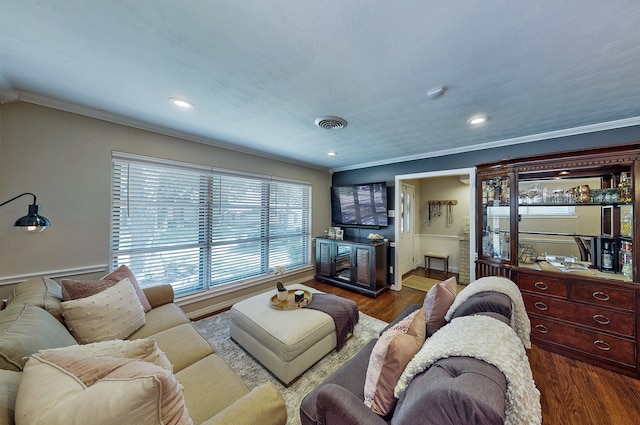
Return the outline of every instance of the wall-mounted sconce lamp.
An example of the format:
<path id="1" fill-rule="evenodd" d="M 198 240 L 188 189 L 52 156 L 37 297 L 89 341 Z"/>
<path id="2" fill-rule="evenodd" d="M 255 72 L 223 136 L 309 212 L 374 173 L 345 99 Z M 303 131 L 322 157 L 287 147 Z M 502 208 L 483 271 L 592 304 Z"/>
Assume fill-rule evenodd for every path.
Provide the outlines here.
<path id="1" fill-rule="evenodd" d="M 1 207 L 23 196 L 28 195 L 33 196 L 33 203 L 29 207 L 27 215 L 17 219 L 14 225 L 17 229 L 27 233 L 36 233 L 44 231 L 50 224 L 49 220 L 45 217 L 39 215 L 39 205 L 36 204 L 36 196 L 32 193 L 23 193 L 0 204 Z"/>

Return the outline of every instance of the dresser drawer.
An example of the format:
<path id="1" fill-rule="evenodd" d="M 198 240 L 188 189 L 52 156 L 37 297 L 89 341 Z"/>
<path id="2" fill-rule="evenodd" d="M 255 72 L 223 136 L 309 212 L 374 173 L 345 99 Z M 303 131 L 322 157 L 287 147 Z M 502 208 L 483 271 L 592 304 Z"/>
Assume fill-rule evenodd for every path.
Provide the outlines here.
<path id="1" fill-rule="evenodd" d="M 569 348 L 573 350 L 599 357 L 607 361 L 619 363 L 630 366 L 636 367 L 636 355 L 635 351 L 636 345 L 635 341 L 623 338 L 587 330 L 564 324 L 558 323 L 535 316 L 530 316 L 532 327 L 531 333 L 532 337 Z"/>
<path id="2" fill-rule="evenodd" d="M 519 274 L 518 279 L 518 285 L 521 290 L 546 294 L 566 298 L 568 293 L 566 281 L 562 279 L 557 279 L 539 275 Z"/>
<path id="3" fill-rule="evenodd" d="M 585 305 L 580 305 L 567 301 L 529 294 L 522 294 L 525 305 L 527 311 L 536 314 L 568 321 L 590 327 L 600 331 L 610 332 L 631 338 L 635 338 L 635 318 L 634 314 L 620 311 L 613 311 L 598 307 L 593 307 Z"/>
<path id="4" fill-rule="evenodd" d="M 635 309 L 635 291 L 610 287 L 594 284 L 571 282 L 570 298 L 574 300 L 597 305 L 634 311 Z"/>

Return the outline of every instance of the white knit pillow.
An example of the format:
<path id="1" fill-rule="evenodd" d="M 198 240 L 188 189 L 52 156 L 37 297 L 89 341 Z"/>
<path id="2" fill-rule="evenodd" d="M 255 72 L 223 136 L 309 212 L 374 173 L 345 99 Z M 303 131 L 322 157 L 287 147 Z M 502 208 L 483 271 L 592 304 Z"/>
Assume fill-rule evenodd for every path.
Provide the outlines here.
<path id="1" fill-rule="evenodd" d="M 134 288 L 128 279 L 124 279 L 115 285 L 89 297 L 61 302 L 62 313 L 65 323 L 78 342 L 84 344 L 115 339 L 124 339 L 143 326 L 146 322 L 144 310 Z"/>

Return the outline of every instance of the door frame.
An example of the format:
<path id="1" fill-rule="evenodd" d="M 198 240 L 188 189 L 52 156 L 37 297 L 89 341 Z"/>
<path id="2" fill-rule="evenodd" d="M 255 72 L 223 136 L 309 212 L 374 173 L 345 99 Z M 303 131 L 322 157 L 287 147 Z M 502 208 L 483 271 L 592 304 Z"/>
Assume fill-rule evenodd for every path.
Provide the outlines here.
<path id="1" fill-rule="evenodd" d="M 395 211 L 399 211 L 400 205 L 400 191 L 402 180 L 407 180 L 424 179 L 448 176 L 468 176 L 469 180 L 469 218 L 470 232 L 469 237 L 470 251 L 470 281 L 475 281 L 475 269 L 474 265 L 477 258 L 476 229 L 476 167 L 465 168 L 416 173 L 395 176 L 395 192 L 394 207 Z M 394 273 L 394 281 L 391 285 L 391 290 L 402 290 L 402 278 L 401 273 Z M 394 225 L 395 243 L 400 244 L 400 221 L 396 218 Z M 394 271 L 400 263 L 400 247 L 395 245 L 394 254 Z"/>
<path id="2" fill-rule="evenodd" d="M 410 237 L 412 238 L 410 251 L 412 256 L 411 263 L 412 271 L 415 266 L 415 229 L 416 221 L 415 216 L 416 212 L 415 201 L 416 197 L 415 193 L 416 189 L 414 185 L 402 181 L 398 187 L 400 196 L 396 217 L 399 227 L 398 232 L 395 239 L 397 248 L 395 249 L 400 249 L 401 244 L 398 242 L 405 241 L 402 243 L 408 243 L 403 236 L 403 234 L 401 226 L 403 218 L 403 204 L 402 193 L 404 193 L 404 187 L 410 188 L 412 195 L 409 207 L 410 208 L 409 215 L 410 221 L 409 225 L 410 231 Z M 403 263 L 397 262 L 399 263 L 395 263 L 397 271 L 401 276 L 406 272 L 403 268 Z M 398 262 L 402 258 L 400 253 L 398 253 Z"/>

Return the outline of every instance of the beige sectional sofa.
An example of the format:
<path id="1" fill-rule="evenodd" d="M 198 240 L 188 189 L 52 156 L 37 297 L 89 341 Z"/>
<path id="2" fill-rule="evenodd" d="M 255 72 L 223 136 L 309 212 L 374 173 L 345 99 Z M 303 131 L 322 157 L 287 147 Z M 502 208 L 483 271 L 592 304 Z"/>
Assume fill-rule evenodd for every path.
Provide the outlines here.
<path id="1" fill-rule="evenodd" d="M 114 402 L 109 397 L 123 391 L 111 389 L 92 399 L 89 391 L 68 390 L 65 385 L 73 386 L 86 377 L 68 379 L 69 375 L 65 370 L 59 382 L 47 382 L 64 368 L 46 356 L 42 350 L 73 346 L 77 344 L 62 315 L 62 288 L 56 281 L 42 277 L 17 284 L 6 308 L 0 311 L 0 425 L 18 423 L 53 423 L 51 418 L 73 417 L 68 423 L 82 423 L 81 415 L 114 415 L 112 420 L 101 418 L 102 423 L 159 423 L 168 421 L 157 417 L 157 412 L 145 413 L 141 401 L 140 409 L 127 407 L 134 412 L 122 414 L 145 414 L 144 420 L 116 415 L 116 408 L 104 406 Z M 273 384 L 266 384 L 250 389 L 216 352 L 206 339 L 199 334 L 179 307 L 173 303 L 174 297 L 172 286 L 167 285 L 143 289 L 150 308 L 144 314 L 144 324 L 123 341 L 114 341 L 115 345 L 152 340 L 173 367 L 172 372 L 164 372 L 163 382 L 177 382 L 179 401 L 171 400 L 174 409 L 182 402 L 188 412 L 188 420 L 176 413 L 172 423 L 217 424 L 239 424 L 274 425 L 286 423 L 286 408 L 281 393 Z M 45 412 L 52 415 L 46 420 L 33 419 L 35 409 L 48 402 L 62 412 Z M 83 400 L 81 408 L 68 401 L 73 397 Z M 46 397 L 64 397 L 67 391 L 71 394 L 66 399 L 50 401 Z M 106 318 L 95 331 L 110 326 Z M 42 375 L 42 383 L 38 379 L 42 368 L 52 375 Z M 156 377 L 147 382 L 156 385 L 159 381 Z M 83 382 L 80 386 L 82 390 L 87 390 L 89 385 Z M 73 360 L 71 369 L 82 362 Z M 130 403 L 133 396 L 126 396 L 125 402 Z M 154 410 L 157 403 L 150 403 L 149 409 Z M 115 360 L 124 364 L 132 360 Z M 146 373 L 138 372 L 138 378 Z M 82 348 L 92 345 L 78 345 Z M 98 423 L 97 419 L 89 422 Z"/>

